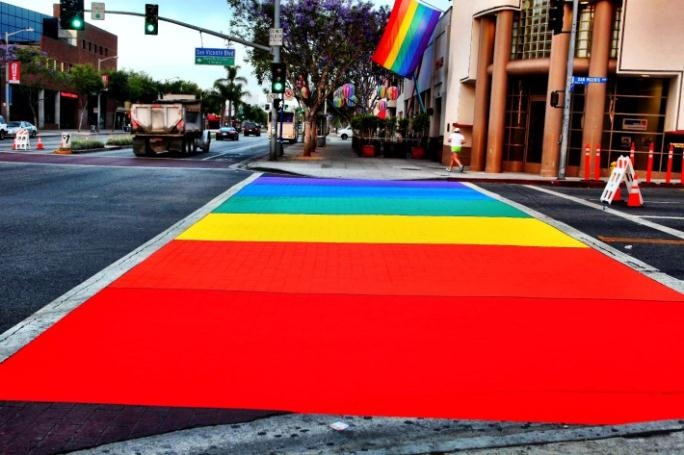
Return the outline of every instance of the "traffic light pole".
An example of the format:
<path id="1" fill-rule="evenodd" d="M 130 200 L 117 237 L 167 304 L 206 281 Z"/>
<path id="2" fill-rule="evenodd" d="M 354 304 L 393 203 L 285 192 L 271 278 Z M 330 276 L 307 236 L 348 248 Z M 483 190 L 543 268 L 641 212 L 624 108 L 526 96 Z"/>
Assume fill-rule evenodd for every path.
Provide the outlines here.
<path id="1" fill-rule="evenodd" d="M 570 32 L 570 39 L 567 62 L 566 75 L 566 81 L 564 97 L 563 116 L 559 162 L 558 178 L 562 180 L 566 178 L 566 174 L 568 150 L 568 142 L 570 118 L 570 111 L 572 84 L 574 68 L 575 46 L 578 11 L 578 0 L 573 0 L 572 11 L 572 24 Z"/>
<path id="2" fill-rule="evenodd" d="M 238 43 L 250 47 L 267 51 L 271 51 L 271 47 L 248 41 L 241 39 L 241 38 L 228 35 L 204 28 L 173 19 L 159 16 L 157 20 L 171 23 L 203 33 Z M 139 13 L 123 11 L 113 11 L 107 10 L 105 14 L 125 15 L 142 17 L 144 18 L 147 16 L 143 13 Z M 85 12 L 90 12 L 90 9 L 86 9 Z"/>
<path id="3" fill-rule="evenodd" d="M 271 104 L 271 130 L 272 132 L 270 145 L 269 156 L 269 161 L 277 161 L 280 150 L 277 135 L 278 111 L 275 106 L 275 102 Z M 280 27 L 280 0 L 274 0 L 274 28 L 279 29 Z M 272 49 L 273 57 L 273 63 L 281 63 L 280 52 L 280 46 L 275 45 Z"/>

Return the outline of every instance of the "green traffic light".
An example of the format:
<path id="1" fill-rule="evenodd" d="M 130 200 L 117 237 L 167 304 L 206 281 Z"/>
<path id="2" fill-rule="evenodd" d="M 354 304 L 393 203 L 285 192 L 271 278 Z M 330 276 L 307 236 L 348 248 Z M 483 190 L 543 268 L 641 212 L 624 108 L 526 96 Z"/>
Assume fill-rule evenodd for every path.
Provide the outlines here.
<path id="1" fill-rule="evenodd" d="M 74 18 L 71 23 L 72 27 L 77 30 L 81 29 L 82 25 L 83 25 L 82 21 L 78 18 Z"/>
<path id="2" fill-rule="evenodd" d="M 275 92 L 279 92 L 283 90 L 283 84 L 279 82 L 275 82 L 273 85 L 273 91 Z"/>
<path id="3" fill-rule="evenodd" d="M 150 33 L 155 31 L 155 26 L 152 24 L 147 24 L 146 27 L 147 32 Z"/>

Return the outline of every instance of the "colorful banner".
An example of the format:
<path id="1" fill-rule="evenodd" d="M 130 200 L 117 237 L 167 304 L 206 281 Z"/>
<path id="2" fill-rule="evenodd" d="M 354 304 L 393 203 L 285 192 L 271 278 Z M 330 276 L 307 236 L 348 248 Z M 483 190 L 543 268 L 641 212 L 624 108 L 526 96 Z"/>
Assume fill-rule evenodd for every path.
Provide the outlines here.
<path id="1" fill-rule="evenodd" d="M 13 61 L 9 63 L 9 72 L 8 83 L 13 84 L 20 84 L 21 62 L 19 61 Z"/>
<path id="2" fill-rule="evenodd" d="M 410 77 L 415 70 L 438 22 L 441 11 L 427 6 L 415 0 L 397 0 L 395 4 L 380 42 L 372 58 L 374 62 L 404 77 Z"/>

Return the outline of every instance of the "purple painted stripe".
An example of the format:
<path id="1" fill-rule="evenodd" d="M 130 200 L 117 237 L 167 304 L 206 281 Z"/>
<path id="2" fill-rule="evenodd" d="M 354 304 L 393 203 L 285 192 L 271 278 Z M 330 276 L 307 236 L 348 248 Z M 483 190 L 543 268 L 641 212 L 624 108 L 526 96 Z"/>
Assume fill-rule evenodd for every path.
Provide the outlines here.
<path id="1" fill-rule="evenodd" d="M 264 176 L 256 180 L 252 185 L 265 184 L 271 185 L 275 184 L 286 185 L 300 185 L 304 184 L 308 185 L 327 186 L 356 186 L 379 187 L 396 187 L 419 188 L 463 188 L 466 186 L 460 182 L 434 181 L 399 181 L 377 180 L 358 180 L 336 179 L 301 178 L 297 177 L 272 177 Z"/>

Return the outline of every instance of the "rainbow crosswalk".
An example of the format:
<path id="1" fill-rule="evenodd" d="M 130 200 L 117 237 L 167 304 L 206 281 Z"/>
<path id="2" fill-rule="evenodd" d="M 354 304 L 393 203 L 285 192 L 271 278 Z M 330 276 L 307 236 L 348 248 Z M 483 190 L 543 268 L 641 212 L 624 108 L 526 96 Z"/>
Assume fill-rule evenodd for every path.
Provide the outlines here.
<path id="1" fill-rule="evenodd" d="M 470 186 L 454 182 L 410 182 L 330 180 L 261 176 L 0 365 L 0 400 L 51 401 L 281 410 L 294 412 L 564 422 L 601 423 L 681 418 L 684 410 L 684 342 L 678 334 L 684 320 L 683 296 L 596 251 L 555 228 Z"/>

